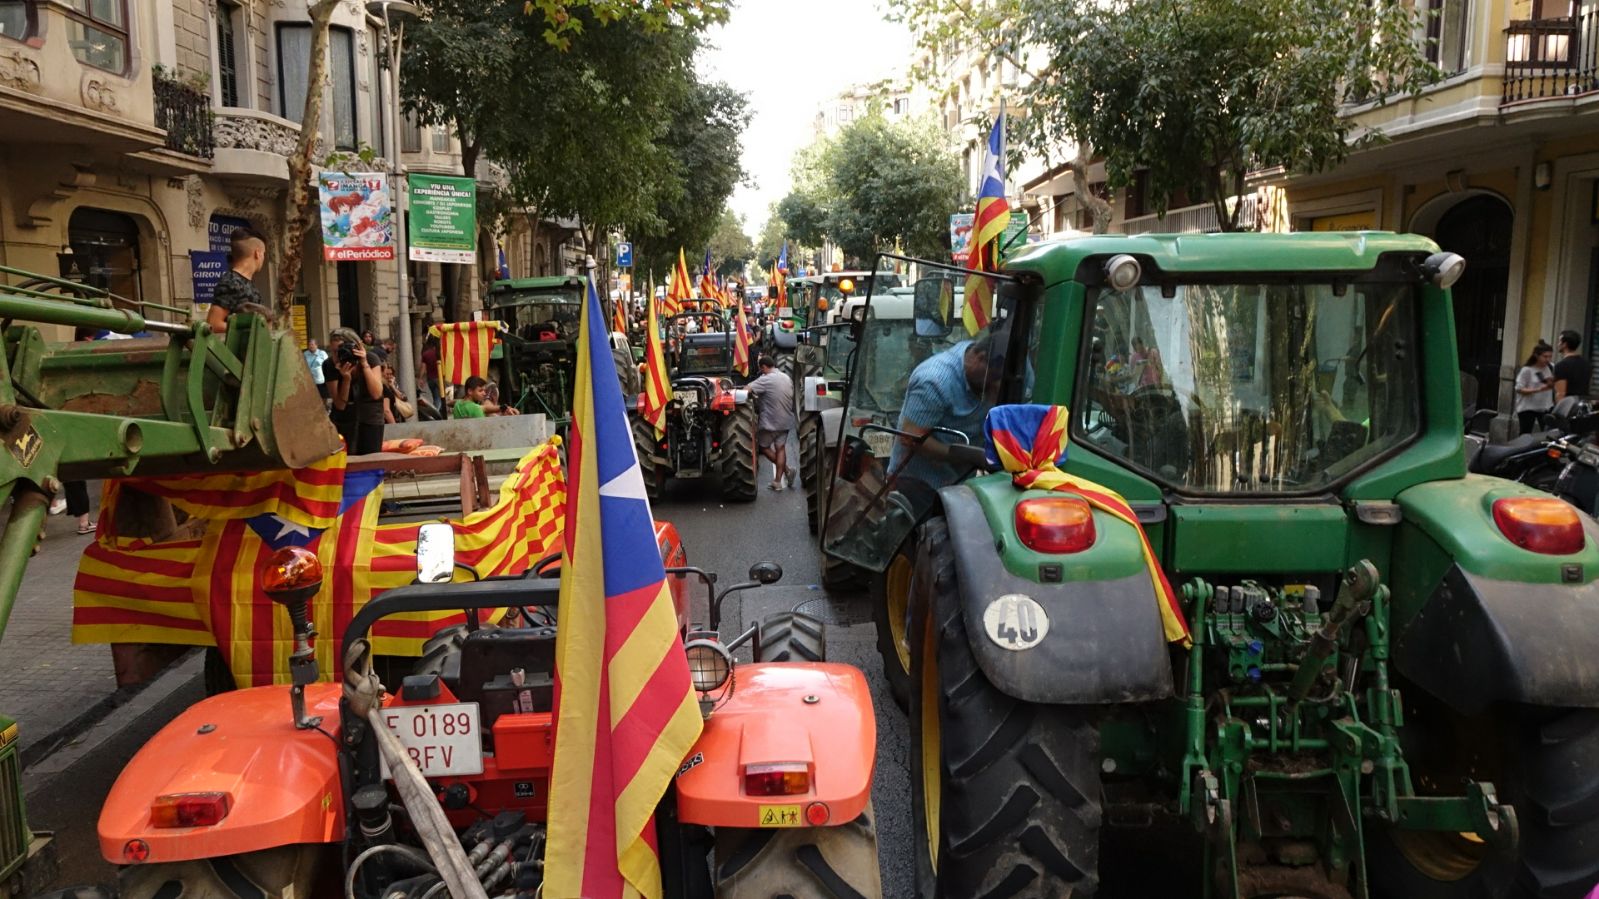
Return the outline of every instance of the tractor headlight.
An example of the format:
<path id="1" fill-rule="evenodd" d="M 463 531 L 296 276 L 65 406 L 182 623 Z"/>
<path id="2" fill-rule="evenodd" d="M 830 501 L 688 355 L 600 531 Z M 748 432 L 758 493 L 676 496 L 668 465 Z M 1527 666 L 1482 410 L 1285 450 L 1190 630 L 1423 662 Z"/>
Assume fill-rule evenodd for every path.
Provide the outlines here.
<path id="1" fill-rule="evenodd" d="M 731 654 L 721 643 L 710 639 L 695 639 L 685 643 L 685 651 L 694 688 L 699 692 L 710 692 L 720 688 L 730 679 L 733 662 Z"/>
<path id="2" fill-rule="evenodd" d="M 1445 252 L 1429 255 L 1423 264 L 1423 271 L 1436 286 L 1442 289 L 1449 289 L 1463 275 L 1467 260 L 1457 254 Z"/>
<path id="3" fill-rule="evenodd" d="M 1112 289 L 1118 292 L 1126 291 L 1137 285 L 1142 277 L 1141 265 L 1138 259 L 1128 254 L 1118 254 L 1113 256 L 1105 263 L 1104 270 L 1106 281 Z"/>

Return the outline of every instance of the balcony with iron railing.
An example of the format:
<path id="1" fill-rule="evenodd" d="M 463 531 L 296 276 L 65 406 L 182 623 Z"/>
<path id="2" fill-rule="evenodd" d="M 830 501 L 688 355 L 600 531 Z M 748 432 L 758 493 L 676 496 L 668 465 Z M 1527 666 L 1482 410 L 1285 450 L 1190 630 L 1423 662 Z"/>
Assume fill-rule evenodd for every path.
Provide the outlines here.
<path id="1" fill-rule="evenodd" d="M 1117 227 L 1121 233 L 1132 235 L 1155 233 L 1213 233 L 1222 231 L 1214 204 L 1205 203 L 1169 210 L 1164 216 L 1144 215 L 1125 219 Z M 1257 198 L 1251 195 L 1235 200 L 1244 204 L 1238 223 L 1238 230 L 1251 231 L 1257 228 Z"/>
<path id="2" fill-rule="evenodd" d="M 208 159 L 214 156 L 214 118 L 209 97 L 202 91 L 163 72 L 156 72 L 153 81 L 156 126 L 166 131 L 165 149 L 190 156 Z"/>
<path id="3" fill-rule="evenodd" d="M 1575 17 L 1549 18 L 1511 22 L 1505 30 L 1506 52 L 1501 103 L 1508 104 L 1552 98 L 1570 97 L 1599 91 L 1599 56 L 1596 52 L 1596 31 L 1599 27 L 1599 11 L 1588 10 Z"/>

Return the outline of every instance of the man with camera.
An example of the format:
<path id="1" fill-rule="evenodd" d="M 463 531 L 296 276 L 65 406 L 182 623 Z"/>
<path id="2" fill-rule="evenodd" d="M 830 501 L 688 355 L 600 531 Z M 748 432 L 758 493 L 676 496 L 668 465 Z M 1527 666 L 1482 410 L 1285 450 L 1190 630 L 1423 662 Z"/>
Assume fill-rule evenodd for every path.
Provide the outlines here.
<path id="1" fill-rule="evenodd" d="M 329 361 L 333 364 L 335 373 L 329 381 L 332 404 L 332 420 L 344 439 L 349 455 L 363 455 L 381 451 L 384 423 L 382 368 L 385 360 L 380 350 L 366 345 L 352 329 L 340 328 L 334 331 L 330 343 L 332 353 Z"/>

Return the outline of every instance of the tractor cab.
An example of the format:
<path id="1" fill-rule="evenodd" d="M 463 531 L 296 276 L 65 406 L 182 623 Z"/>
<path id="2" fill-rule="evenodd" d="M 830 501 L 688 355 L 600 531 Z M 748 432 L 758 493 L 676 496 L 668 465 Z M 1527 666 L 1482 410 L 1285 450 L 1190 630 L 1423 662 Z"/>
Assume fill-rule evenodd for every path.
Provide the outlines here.
<path id="1" fill-rule="evenodd" d="M 569 276 L 519 279 L 494 282 L 485 300 L 485 315 L 504 324 L 505 330 L 491 354 L 491 365 L 499 382 L 501 395 L 524 413 L 541 412 L 558 422 L 569 418 L 576 359 L 575 343 L 586 287 L 582 277 Z"/>

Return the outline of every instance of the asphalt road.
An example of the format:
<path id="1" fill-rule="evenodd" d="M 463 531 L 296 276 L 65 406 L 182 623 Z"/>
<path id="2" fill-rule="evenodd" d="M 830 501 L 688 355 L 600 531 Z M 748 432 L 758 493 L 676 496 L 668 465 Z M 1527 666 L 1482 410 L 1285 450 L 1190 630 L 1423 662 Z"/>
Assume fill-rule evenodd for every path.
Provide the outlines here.
<path id="1" fill-rule="evenodd" d="M 907 725 L 881 679 L 866 596 L 831 595 L 819 585 L 818 556 L 806 527 L 802 489 L 774 493 L 764 488 L 770 466 L 763 462 L 760 495 L 754 504 L 722 503 L 715 482 L 672 482 L 655 515 L 679 527 L 691 564 L 719 573 L 724 585 L 743 580 L 751 563 L 763 560 L 777 561 L 785 570 L 780 583 L 732 596 L 724 613 L 724 632 L 736 633 L 749 621 L 799 606 L 828 622 L 828 659 L 858 665 L 871 681 L 879 735 L 874 792 L 885 897 L 911 896 L 910 811 L 906 761 Z M 149 700 L 113 734 L 101 734 L 98 741 L 66 747 L 53 765 L 49 760 L 26 776 L 29 819 L 36 828 L 55 830 L 62 864 L 57 886 L 113 881 L 114 870 L 100 859 L 94 826 L 103 800 L 125 762 L 160 727 L 204 694 L 197 667 L 193 676 L 181 677 L 159 701 Z"/>

